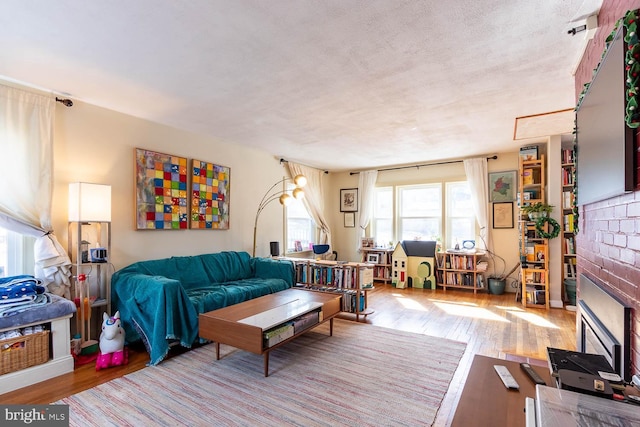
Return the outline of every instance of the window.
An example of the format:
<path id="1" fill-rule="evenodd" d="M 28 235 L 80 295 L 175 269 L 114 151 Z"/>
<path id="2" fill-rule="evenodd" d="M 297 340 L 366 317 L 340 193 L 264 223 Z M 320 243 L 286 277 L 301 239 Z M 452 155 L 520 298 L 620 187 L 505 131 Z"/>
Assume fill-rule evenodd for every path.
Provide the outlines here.
<path id="1" fill-rule="evenodd" d="M 35 242 L 35 238 L 21 235 L 17 233 L 1 228 L 0 229 L 0 277 L 5 277 L 26 274 L 33 274 L 34 270 L 34 264 L 33 247 Z"/>
<path id="2" fill-rule="evenodd" d="M 382 187 L 376 188 L 375 192 L 374 209 L 371 228 L 377 242 L 384 242 L 419 239 L 424 240 L 432 240 L 441 239 L 445 248 L 454 248 L 457 241 L 460 245 L 463 240 L 475 240 L 477 224 L 472 205 L 470 188 L 466 181 L 454 182 Z"/>
<path id="3" fill-rule="evenodd" d="M 472 204 L 470 188 L 467 182 L 450 182 L 446 183 L 446 196 L 447 206 L 446 210 L 447 224 L 446 236 L 448 240 L 445 244 L 446 247 L 451 248 L 455 247 L 456 243 L 462 246 L 462 241 L 467 240 L 474 240 L 476 233 L 476 219 Z"/>
<path id="4" fill-rule="evenodd" d="M 286 239 L 287 243 L 286 252 L 293 252 L 301 250 L 308 249 L 310 244 L 316 242 L 316 225 L 312 218 L 307 211 L 302 201 L 294 200 L 285 208 L 287 222 Z"/>
<path id="5" fill-rule="evenodd" d="M 442 185 L 439 183 L 435 184 L 431 184 L 397 187 L 398 195 L 398 232 L 399 240 L 433 240 L 442 235 L 442 229 L 441 225 L 442 221 Z"/>
<path id="6" fill-rule="evenodd" d="M 393 224 L 393 214 L 394 210 L 393 197 L 393 187 L 380 187 L 375 189 L 374 196 L 374 211 L 371 226 L 374 231 L 375 229 L 375 235 L 378 242 L 389 242 L 394 241 Z"/>

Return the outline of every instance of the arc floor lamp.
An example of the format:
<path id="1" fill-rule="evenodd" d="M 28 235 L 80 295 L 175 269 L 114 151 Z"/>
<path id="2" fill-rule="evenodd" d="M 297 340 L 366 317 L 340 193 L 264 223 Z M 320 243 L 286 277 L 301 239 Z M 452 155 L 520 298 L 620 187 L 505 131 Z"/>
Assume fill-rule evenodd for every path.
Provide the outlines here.
<path id="1" fill-rule="evenodd" d="M 288 205 L 292 200 L 292 198 L 301 199 L 304 197 L 304 191 L 302 188 L 306 185 L 307 181 L 306 177 L 300 173 L 293 178 L 282 178 L 269 188 L 263 197 L 258 207 L 255 217 L 253 239 L 253 251 L 252 256 L 255 257 L 256 253 L 257 223 L 261 212 L 271 201 L 278 200 L 282 206 Z M 276 189 L 277 186 L 291 180 L 295 183 L 296 188 L 292 190 L 283 189 Z"/>

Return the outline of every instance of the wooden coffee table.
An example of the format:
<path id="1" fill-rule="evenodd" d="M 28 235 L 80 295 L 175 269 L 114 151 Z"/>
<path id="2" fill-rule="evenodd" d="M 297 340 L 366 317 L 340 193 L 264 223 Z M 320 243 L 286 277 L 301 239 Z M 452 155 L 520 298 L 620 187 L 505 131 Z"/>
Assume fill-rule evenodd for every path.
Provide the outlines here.
<path id="1" fill-rule="evenodd" d="M 326 321 L 330 322 L 330 337 L 333 332 L 333 318 L 340 312 L 341 302 L 341 294 L 293 289 L 283 291 L 261 297 L 199 315 L 199 336 L 215 342 L 216 346 L 216 360 L 220 360 L 220 342 L 252 353 L 264 355 L 264 375 L 268 377 L 269 359 L 270 351 L 286 343 L 307 332 Z M 319 311 L 319 322 L 312 325 L 300 331 L 296 331 L 294 335 L 267 348 L 264 338 L 264 332 L 275 328 L 312 311 Z"/>

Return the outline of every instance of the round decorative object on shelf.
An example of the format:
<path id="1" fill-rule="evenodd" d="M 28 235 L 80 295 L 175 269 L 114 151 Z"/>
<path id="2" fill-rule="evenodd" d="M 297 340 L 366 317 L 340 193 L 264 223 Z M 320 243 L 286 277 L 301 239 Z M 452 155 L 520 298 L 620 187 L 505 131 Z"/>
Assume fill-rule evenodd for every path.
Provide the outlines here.
<path id="1" fill-rule="evenodd" d="M 541 237 L 548 239 L 552 239 L 558 236 L 560 232 L 561 228 L 557 221 L 550 217 L 545 216 L 537 219 L 536 222 L 536 230 Z M 553 228 L 549 233 L 544 230 L 544 224 L 547 223 Z"/>

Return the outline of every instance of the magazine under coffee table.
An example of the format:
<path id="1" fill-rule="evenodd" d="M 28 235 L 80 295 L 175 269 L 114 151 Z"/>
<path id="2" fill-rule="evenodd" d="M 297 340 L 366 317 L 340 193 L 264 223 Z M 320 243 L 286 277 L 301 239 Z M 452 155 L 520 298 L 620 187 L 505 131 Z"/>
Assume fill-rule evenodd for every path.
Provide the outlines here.
<path id="1" fill-rule="evenodd" d="M 268 376 L 269 355 L 270 351 L 292 340 L 326 321 L 330 322 L 330 337 L 333 332 L 333 318 L 340 312 L 341 302 L 341 295 L 295 289 L 290 289 L 261 297 L 199 315 L 199 336 L 215 342 L 216 348 L 216 360 L 220 360 L 220 347 L 221 343 L 264 356 L 264 375 Z"/>

